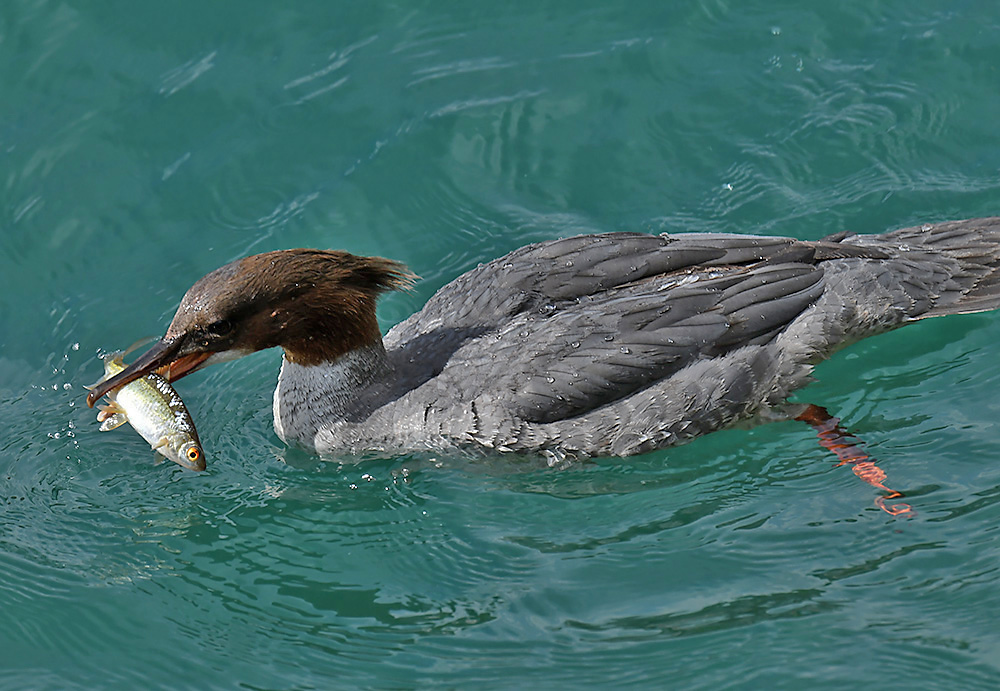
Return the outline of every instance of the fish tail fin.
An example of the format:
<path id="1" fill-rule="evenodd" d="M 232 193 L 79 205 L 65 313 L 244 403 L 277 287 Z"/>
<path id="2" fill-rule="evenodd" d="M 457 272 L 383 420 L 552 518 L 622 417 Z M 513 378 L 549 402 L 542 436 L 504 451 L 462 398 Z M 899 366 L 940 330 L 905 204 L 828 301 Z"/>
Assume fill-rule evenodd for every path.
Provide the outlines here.
<path id="1" fill-rule="evenodd" d="M 137 340 L 133 343 L 120 354 L 122 359 L 130 354 L 139 348 L 144 346 L 152 341 L 156 340 L 156 336 L 147 336 Z"/>
<path id="2" fill-rule="evenodd" d="M 103 362 L 117 362 L 123 365 L 123 361 L 124 353 L 121 351 L 116 351 L 99 356 Z M 88 390 L 92 390 L 101 384 L 111 376 L 111 374 L 105 366 L 105 371 L 99 379 L 92 384 L 83 386 Z"/>

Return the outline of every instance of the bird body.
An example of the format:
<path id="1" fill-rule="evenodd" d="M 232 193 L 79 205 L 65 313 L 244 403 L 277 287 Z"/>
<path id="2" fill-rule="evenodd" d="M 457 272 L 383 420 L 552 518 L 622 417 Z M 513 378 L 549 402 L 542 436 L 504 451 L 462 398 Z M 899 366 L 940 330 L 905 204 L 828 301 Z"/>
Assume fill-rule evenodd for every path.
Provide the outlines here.
<path id="1" fill-rule="evenodd" d="M 782 416 L 787 396 L 808 382 L 814 365 L 848 343 L 927 317 L 988 310 L 1000 307 L 1000 219 L 986 218 L 926 225 L 875 235 L 839 234 L 815 241 L 745 235 L 612 233 L 575 237 L 529 245 L 469 271 L 440 289 L 422 309 L 380 337 L 374 313 L 378 294 L 406 286 L 413 277 L 391 260 L 315 250 L 284 250 L 238 260 L 207 275 L 189 290 L 164 338 L 110 386 L 166 365 L 174 380 L 206 365 L 275 345 L 285 349 L 273 406 L 276 433 L 284 440 L 322 454 L 460 449 L 550 453 L 562 456 L 624 456 L 669 446 L 741 421 Z"/>

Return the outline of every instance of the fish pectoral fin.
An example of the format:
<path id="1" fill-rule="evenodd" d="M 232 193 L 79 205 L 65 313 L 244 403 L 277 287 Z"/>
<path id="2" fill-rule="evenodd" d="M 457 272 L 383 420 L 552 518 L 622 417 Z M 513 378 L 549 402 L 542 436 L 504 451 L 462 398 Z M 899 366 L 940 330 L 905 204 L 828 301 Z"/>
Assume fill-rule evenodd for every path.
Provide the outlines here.
<path id="1" fill-rule="evenodd" d="M 99 406 L 99 412 L 97 416 L 97 420 L 102 423 L 99 429 L 101 431 L 109 431 L 115 429 L 128 422 L 128 418 L 124 410 L 116 402 L 111 402 L 107 404 Z"/>
<path id="2" fill-rule="evenodd" d="M 98 419 L 102 420 L 112 414 L 120 413 L 125 415 L 125 410 L 115 401 L 110 401 L 106 403 L 98 405 L 97 408 L 99 410 Z"/>
<path id="3" fill-rule="evenodd" d="M 166 460 L 166 456 L 160 449 L 169 445 L 169 440 L 166 436 L 162 436 L 156 443 L 151 445 L 152 450 L 156 452 L 154 459 L 154 465 L 158 465 Z"/>
<path id="4" fill-rule="evenodd" d="M 98 418 L 102 423 L 99 428 L 99 431 L 106 432 L 117 428 L 128 422 L 127 416 L 122 412 L 120 413 L 112 413 L 101 416 L 100 414 Z"/>

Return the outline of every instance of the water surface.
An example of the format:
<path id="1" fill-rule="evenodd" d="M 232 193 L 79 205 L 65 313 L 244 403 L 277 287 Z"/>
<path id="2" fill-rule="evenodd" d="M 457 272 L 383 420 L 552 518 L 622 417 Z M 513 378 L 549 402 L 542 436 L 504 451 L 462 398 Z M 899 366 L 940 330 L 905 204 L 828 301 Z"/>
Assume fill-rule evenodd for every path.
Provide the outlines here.
<path id="1" fill-rule="evenodd" d="M 14 0 L 0 7 L 0 413 L 0 685 L 4 688 L 243 688 L 585 686 L 704 688 L 995 688 L 1000 680 L 1000 487 L 998 415 L 1000 316 L 978 315 L 928 321 L 857 345 L 818 368 L 819 382 L 798 396 L 843 416 L 918 513 L 895 519 L 874 507 L 876 493 L 819 447 L 806 427 L 790 423 L 719 433 L 678 449 L 554 470 L 521 458 L 482 463 L 435 456 L 323 462 L 284 447 L 271 430 L 269 406 L 280 355 L 265 352 L 180 382 L 211 458 L 204 475 L 161 464 L 130 429 L 100 435 L 82 388 L 101 374 L 97 354 L 162 332 L 185 289 L 205 272 L 246 253 L 298 246 L 330 247 L 400 259 L 424 278 L 414 292 L 386 297 L 379 314 L 386 329 L 463 271 L 530 241 L 608 230 L 741 232 L 815 238 L 844 229 L 872 232 L 926 222 L 997 214 L 1000 161 L 997 16 L 990 2 L 848 1 L 821 9 L 773 0 L 749 8 L 730 2 L 381 3 L 132 5 Z"/>

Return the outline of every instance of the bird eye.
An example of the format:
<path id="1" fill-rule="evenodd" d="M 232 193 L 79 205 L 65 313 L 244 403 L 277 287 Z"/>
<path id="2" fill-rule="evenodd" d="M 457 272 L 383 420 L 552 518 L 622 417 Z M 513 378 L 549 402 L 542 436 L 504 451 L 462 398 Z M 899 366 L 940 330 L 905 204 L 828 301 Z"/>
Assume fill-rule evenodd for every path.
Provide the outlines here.
<path id="1" fill-rule="evenodd" d="M 219 337 L 228 335 L 232 330 L 232 323 L 226 319 L 221 319 L 209 324 L 206 328 L 206 332 L 214 336 Z"/>

